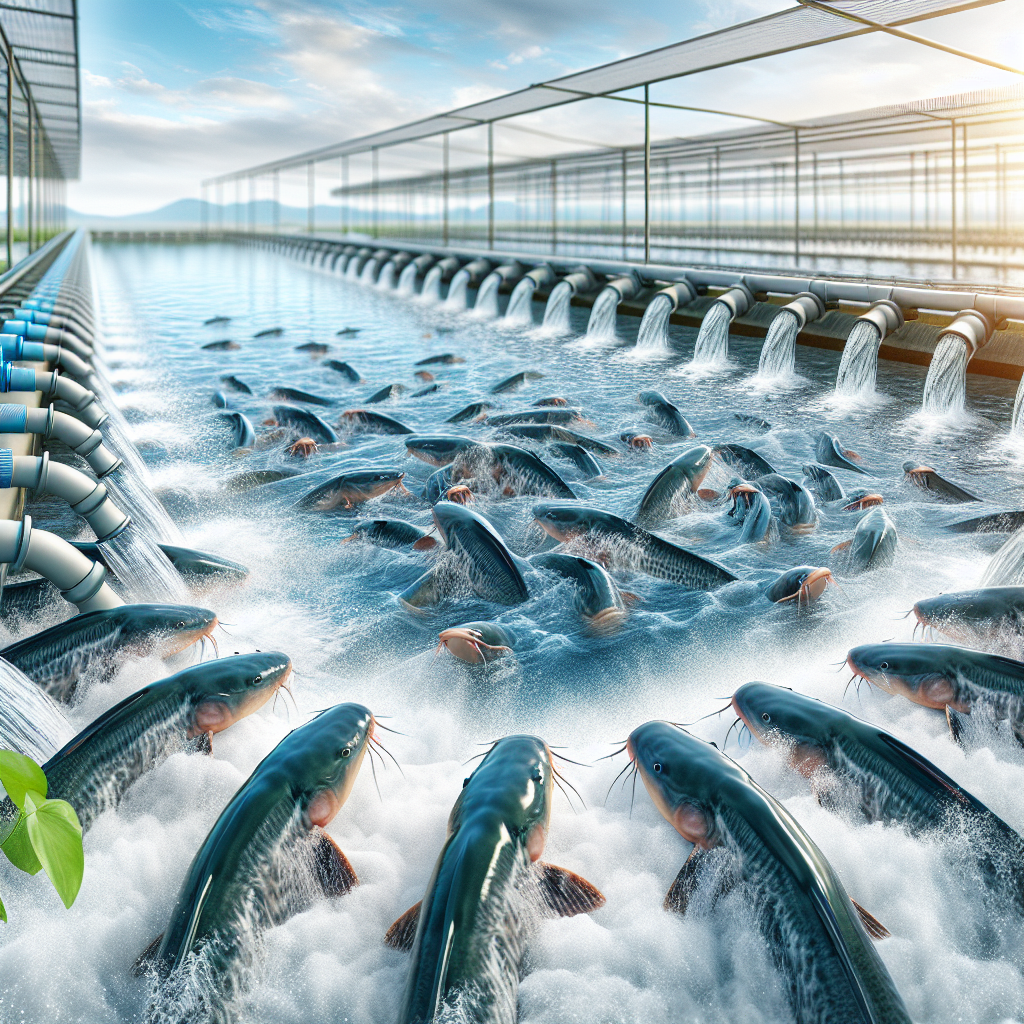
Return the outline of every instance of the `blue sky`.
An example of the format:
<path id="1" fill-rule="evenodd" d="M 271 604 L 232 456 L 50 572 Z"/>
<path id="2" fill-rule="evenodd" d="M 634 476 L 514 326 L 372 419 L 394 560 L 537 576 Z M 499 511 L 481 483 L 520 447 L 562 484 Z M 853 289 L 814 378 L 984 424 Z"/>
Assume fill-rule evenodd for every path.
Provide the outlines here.
<path id="1" fill-rule="evenodd" d="M 786 0 L 649 0 L 642 6 L 614 0 L 400 0 L 378 4 L 334 0 L 146 0 L 79 0 L 84 136 L 83 179 L 69 190 L 70 205 L 86 212 L 112 214 L 149 210 L 184 196 L 198 196 L 201 178 L 368 132 L 791 6 Z M 1021 80 L 901 41 L 873 38 L 823 47 L 657 87 L 685 102 L 793 118 Z M 1020 65 L 1024 62 L 1024 0 L 1007 0 L 992 7 L 920 25 L 917 32 Z M 571 137 L 616 143 L 641 131 L 635 113 L 592 102 L 534 117 L 529 124 Z M 682 134 L 731 126 L 720 118 L 661 114 L 655 135 Z M 535 151 L 549 142 L 499 129 L 496 146 L 503 152 Z M 393 155 L 413 167 L 433 159 L 429 146 Z M 476 162 L 480 141 L 465 132 L 461 159 Z"/>

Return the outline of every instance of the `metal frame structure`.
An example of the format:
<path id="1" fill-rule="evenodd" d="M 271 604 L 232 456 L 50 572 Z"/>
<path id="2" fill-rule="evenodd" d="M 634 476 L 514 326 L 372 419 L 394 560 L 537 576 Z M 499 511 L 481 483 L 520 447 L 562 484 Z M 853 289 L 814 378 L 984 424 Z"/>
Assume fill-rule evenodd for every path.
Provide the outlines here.
<path id="1" fill-rule="evenodd" d="M 613 232 L 621 236 L 617 254 L 650 263 L 654 250 L 663 261 L 700 258 L 715 263 L 749 256 L 799 265 L 856 258 L 842 249 L 872 241 L 865 234 L 895 230 L 892 215 L 884 225 L 865 215 L 863 197 L 880 186 L 867 183 L 864 169 L 873 162 L 872 182 L 892 179 L 901 160 L 909 165 L 913 191 L 918 162 L 928 167 L 927 228 L 915 261 L 956 278 L 963 264 L 964 230 L 976 203 L 965 186 L 986 176 L 975 166 L 980 144 L 996 135 L 1007 137 L 995 150 L 999 185 L 1017 185 L 1023 140 L 1017 129 L 1024 107 L 1024 92 L 1014 89 L 792 122 L 653 99 L 651 85 L 752 60 L 871 33 L 885 33 L 1019 75 L 1022 70 L 909 33 L 904 26 L 1000 0 L 801 0 L 797 6 L 765 17 L 388 130 L 208 179 L 202 183 L 204 218 L 210 189 L 215 190 L 223 229 L 223 186 L 248 180 L 254 197 L 261 178 L 274 177 L 275 229 L 279 228 L 280 173 L 306 168 L 308 233 L 315 232 L 315 165 L 338 160 L 342 184 L 330 193 L 342 201 L 337 231 L 475 242 L 488 248 L 547 246 L 553 252 L 608 253 Z M 495 162 L 495 124 L 556 139 L 560 137 L 512 121 L 519 116 L 593 99 L 642 106 L 643 146 L 597 147 L 538 159 Z M 756 123 L 756 127 L 655 143 L 651 136 L 651 108 L 718 114 Z M 380 178 L 380 151 L 439 138 L 443 167 L 433 173 Z M 486 129 L 485 163 L 453 171 L 450 165 L 451 133 L 472 128 Z M 737 210 L 736 193 L 744 189 L 774 195 L 771 225 Z M 838 177 L 842 230 L 830 223 L 824 232 L 819 202 L 826 202 Z M 362 153 L 371 156 L 370 179 L 351 184 L 349 159 Z M 854 217 L 846 194 L 850 167 L 857 167 L 853 191 L 858 215 Z M 695 226 L 693 191 L 704 197 L 703 228 Z M 616 167 L 621 184 L 621 209 L 608 213 L 619 183 L 611 183 Z M 857 224 L 853 237 L 835 246 L 849 219 Z M 937 210 L 939 179 L 944 180 L 945 214 Z M 915 224 L 917 198 L 909 200 L 911 229 Z M 998 201 L 1004 214 L 1017 202 Z M 978 266 L 973 251 L 965 262 Z M 762 240 L 758 247 L 738 243 Z"/>

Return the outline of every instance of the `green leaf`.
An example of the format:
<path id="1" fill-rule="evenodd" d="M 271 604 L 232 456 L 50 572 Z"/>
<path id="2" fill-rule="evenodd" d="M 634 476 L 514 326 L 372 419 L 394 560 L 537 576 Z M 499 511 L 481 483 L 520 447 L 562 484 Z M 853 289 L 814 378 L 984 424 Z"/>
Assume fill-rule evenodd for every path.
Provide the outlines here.
<path id="1" fill-rule="evenodd" d="M 9 750 L 0 750 L 0 783 L 19 809 L 23 808 L 25 793 L 30 790 L 40 793 L 45 797 L 48 790 L 46 778 L 41 768 L 30 758 Z"/>
<path id="2" fill-rule="evenodd" d="M 25 797 L 26 822 L 33 849 L 61 899 L 68 908 L 72 906 L 80 889 L 84 873 L 84 854 L 81 827 L 73 807 L 67 801 L 39 799 L 38 794 L 27 793 Z"/>
<path id="3" fill-rule="evenodd" d="M 9 834 L 0 847 L 8 859 L 14 866 L 31 875 L 35 875 L 42 869 L 42 865 L 35 853 L 28 833 L 26 821 L 28 816 L 22 811 L 16 821 L 14 828 Z"/>
<path id="4" fill-rule="evenodd" d="M 7 914 L 4 906 L 2 900 L 0 900 L 0 921 L 6 923 L 8 920 Z"/>

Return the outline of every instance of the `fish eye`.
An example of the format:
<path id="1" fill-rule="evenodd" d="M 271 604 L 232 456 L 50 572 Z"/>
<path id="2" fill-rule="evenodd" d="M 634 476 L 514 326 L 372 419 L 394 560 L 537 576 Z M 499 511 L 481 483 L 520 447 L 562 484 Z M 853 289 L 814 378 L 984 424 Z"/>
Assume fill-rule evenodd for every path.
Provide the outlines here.
<path id="1" fill-rule="evenodd" d="M 771 721 L 771 718 L 769 713 L 766 712 L 761 715 L 762 720 L 767 723 Z"/>
<path id="2" fill-rule="evenodd" d="M 541 771 L 537 768 L 531 777 L 533 782 L 540 785 L 543 781 L 543 776 Z"/>
<path id="3" fill-rule="evenodd" d="M 179 621 L 175 624 L 175 628 L 180 629 L 184 628 L 186 624 L 182 619 L 181 621 Z"/>
<path id="4" fill-rule="evenodd" d="M 351 753 L 351 748 L 345 746 L 340 752 L 340 758 L 348 758 Z"/>
<path id="5" fill-rule="evenodd" d="M 652 768 L 655 773 L 662 773 L 662 764 L 659 762 L 653 762 Z"/>
<path id="6" fill-rule="evenodd" d="M 888 662 L 884 661 L 880 663 L 880 669 L 885 670 L 889 668 Z"/>
<path id="7" fill-rule="evenodd" d="M 257 686 L 261 683 L 263 678 L 261 674 L 256 674 L 251 681 L 251 685 Z"/>

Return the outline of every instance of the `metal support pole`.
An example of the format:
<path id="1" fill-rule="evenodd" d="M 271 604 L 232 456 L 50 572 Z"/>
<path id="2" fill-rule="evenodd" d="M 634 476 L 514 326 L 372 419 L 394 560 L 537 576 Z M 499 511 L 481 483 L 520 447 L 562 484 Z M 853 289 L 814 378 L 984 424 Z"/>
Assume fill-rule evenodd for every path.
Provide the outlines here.
<path id="1" fill-rule="evenodd" d="M 957 209 L 956 152 L 957 145 L 956 120 L 951 118 L 951 163 L 950 186 L 951 240 L 951 259 L 952 277 L 955 281 L 957 275 Z"/>
<path id="2" fill-rule="evenodd" d="M 26 183 L 26 223 L 28 252 L 31 253 L 34 249 L 33 243 L 34 237 L 34 225 L 35 213 L 33 199 L 33 189 L 35 173 L 34 119 L 33 108 L 30 97 L 26 97 L 27 120 L 28 172 Z"/>
<path id="3" fill-rule="evenodd" d="M 12 67 L 12 56 L 9 48 L 5 46 L 5 57 L 7 68 L 6 136 L 7 140 L 6 220 L 6 256 L 8 270 L 13 264 L 13 193 L 14 159 L 13 98 L 14 77 Z"/>
<path id="4" fill-rule="evenodd" d="M 559 237 L 558 203 L 560 198 L 559 193 L 559 186 L 557 160 L 552 160 L 549 184 L 551 215 L 551 236 L 552 252 L 557 252 Z"/>
<path id="5" fill-rule="evenodd" d="M 910 156 L 909 185 L 909 225 L 912 234 L 915 226 L 915 154 L 911 151 Z"/>
<path id="6" fill-rule="evenodd" d="M 650 122 L 649 85 L 645 83 L 644 88 L 644 239 L 644 263 L 650 263 L 650 155 L 651 151 Z"/>
<path id="7" fill-rule="evenodd" d="M 315 165 L 313 161 L 307 162 L 307 233 L 313 234 L 315 230 Z"/>
<path id="8" fill-rule="evenodd" d="M 342 170 L 342 184 L 343 192 L 341 209 L 342 227 L 342 231 L 344 235 L 348 235 L 349 227 L 348 221 L 349 213 L 349 198 L 348 194 L 349 174 L 348 156 L 346 155 L 341 158 Z"/>
<path id="9" fill-rule="evenodd" d="M 379 151 L 377 147 L 373 147 L 371 151 L 372 202 L 372 232 L 375 238 L 379 233 Z"/>
<path id="10" fill-rule="evenodd" d="M 449 133 L 445 132 L 443 136 L 443 208 L 442 212 L 443 224 L 443 245 L 447 246 L 449 242 L 449 190 L 450 186 L 449 175 Z"/>
<path id="11" fill-rule="evenodd" d="M 813 230 L 815 243 L 817 242 L 819 231 L 819 204 L 818 193 L 819 189 L 818 164 L 818 158 L 816 150 L 812 156 L 813 205 Z"/>
<path id="12" fill-rule="evenodd" d="M 962 126 L 962 170 L 963 192 L 963 226 L 965 237 L 969 227 L 969 202 L 968 179 L 968 159 L 967 136 L 967 124 L 965 121 Z"/>
<path id="13" fill-rule="evenodd" d="M 794 252 L 795 264 L 798 268 L 800 261 L 800 166 L 799 129 L 794 129 Z"/>
<path id="14" fill-rule="evenodd" d="M 248 202 L 249 226 L 249 230 L 251 234 L 255 234 L 256 224 L 255 225 L 256 217 L 255 196 L 256 188 L 256 180 L 254 176 L 250 175 L 248 181 L 249 186 L 248 190 L 249 196 Z"/>
<path id="15" fill-rule="evenodd" d="M 488 122 L 487 129 L 487 155 L 488 163 L 487 167 L 488 183 L 488 250 L 494 250 L 494 226 L 495 204 L 493 122 Z"/>
<path id="16" fill-rule="evenodd" d="M 279 169 L 275 169 L 273 180 L 273 223 L 274 235 L 279 234 L 280 230 L 280 190 Z"/>
<path id="17" fill-rule="evenodd" d="M 621 176 L 622 174 L 621 221 L 622 259 L 627 260 L 628 232 L 628 210 L 627 205 L 628 199 L 627 156 L 627 150 L 623 147 L 622 154 Z"/>
<path id="18" fill-rule="evenodd" d="M 217 185 L 218 224 L 219 230 L 223 233 L 224 219 L 223 190 L 223 182 L 218 180 Z"/>

